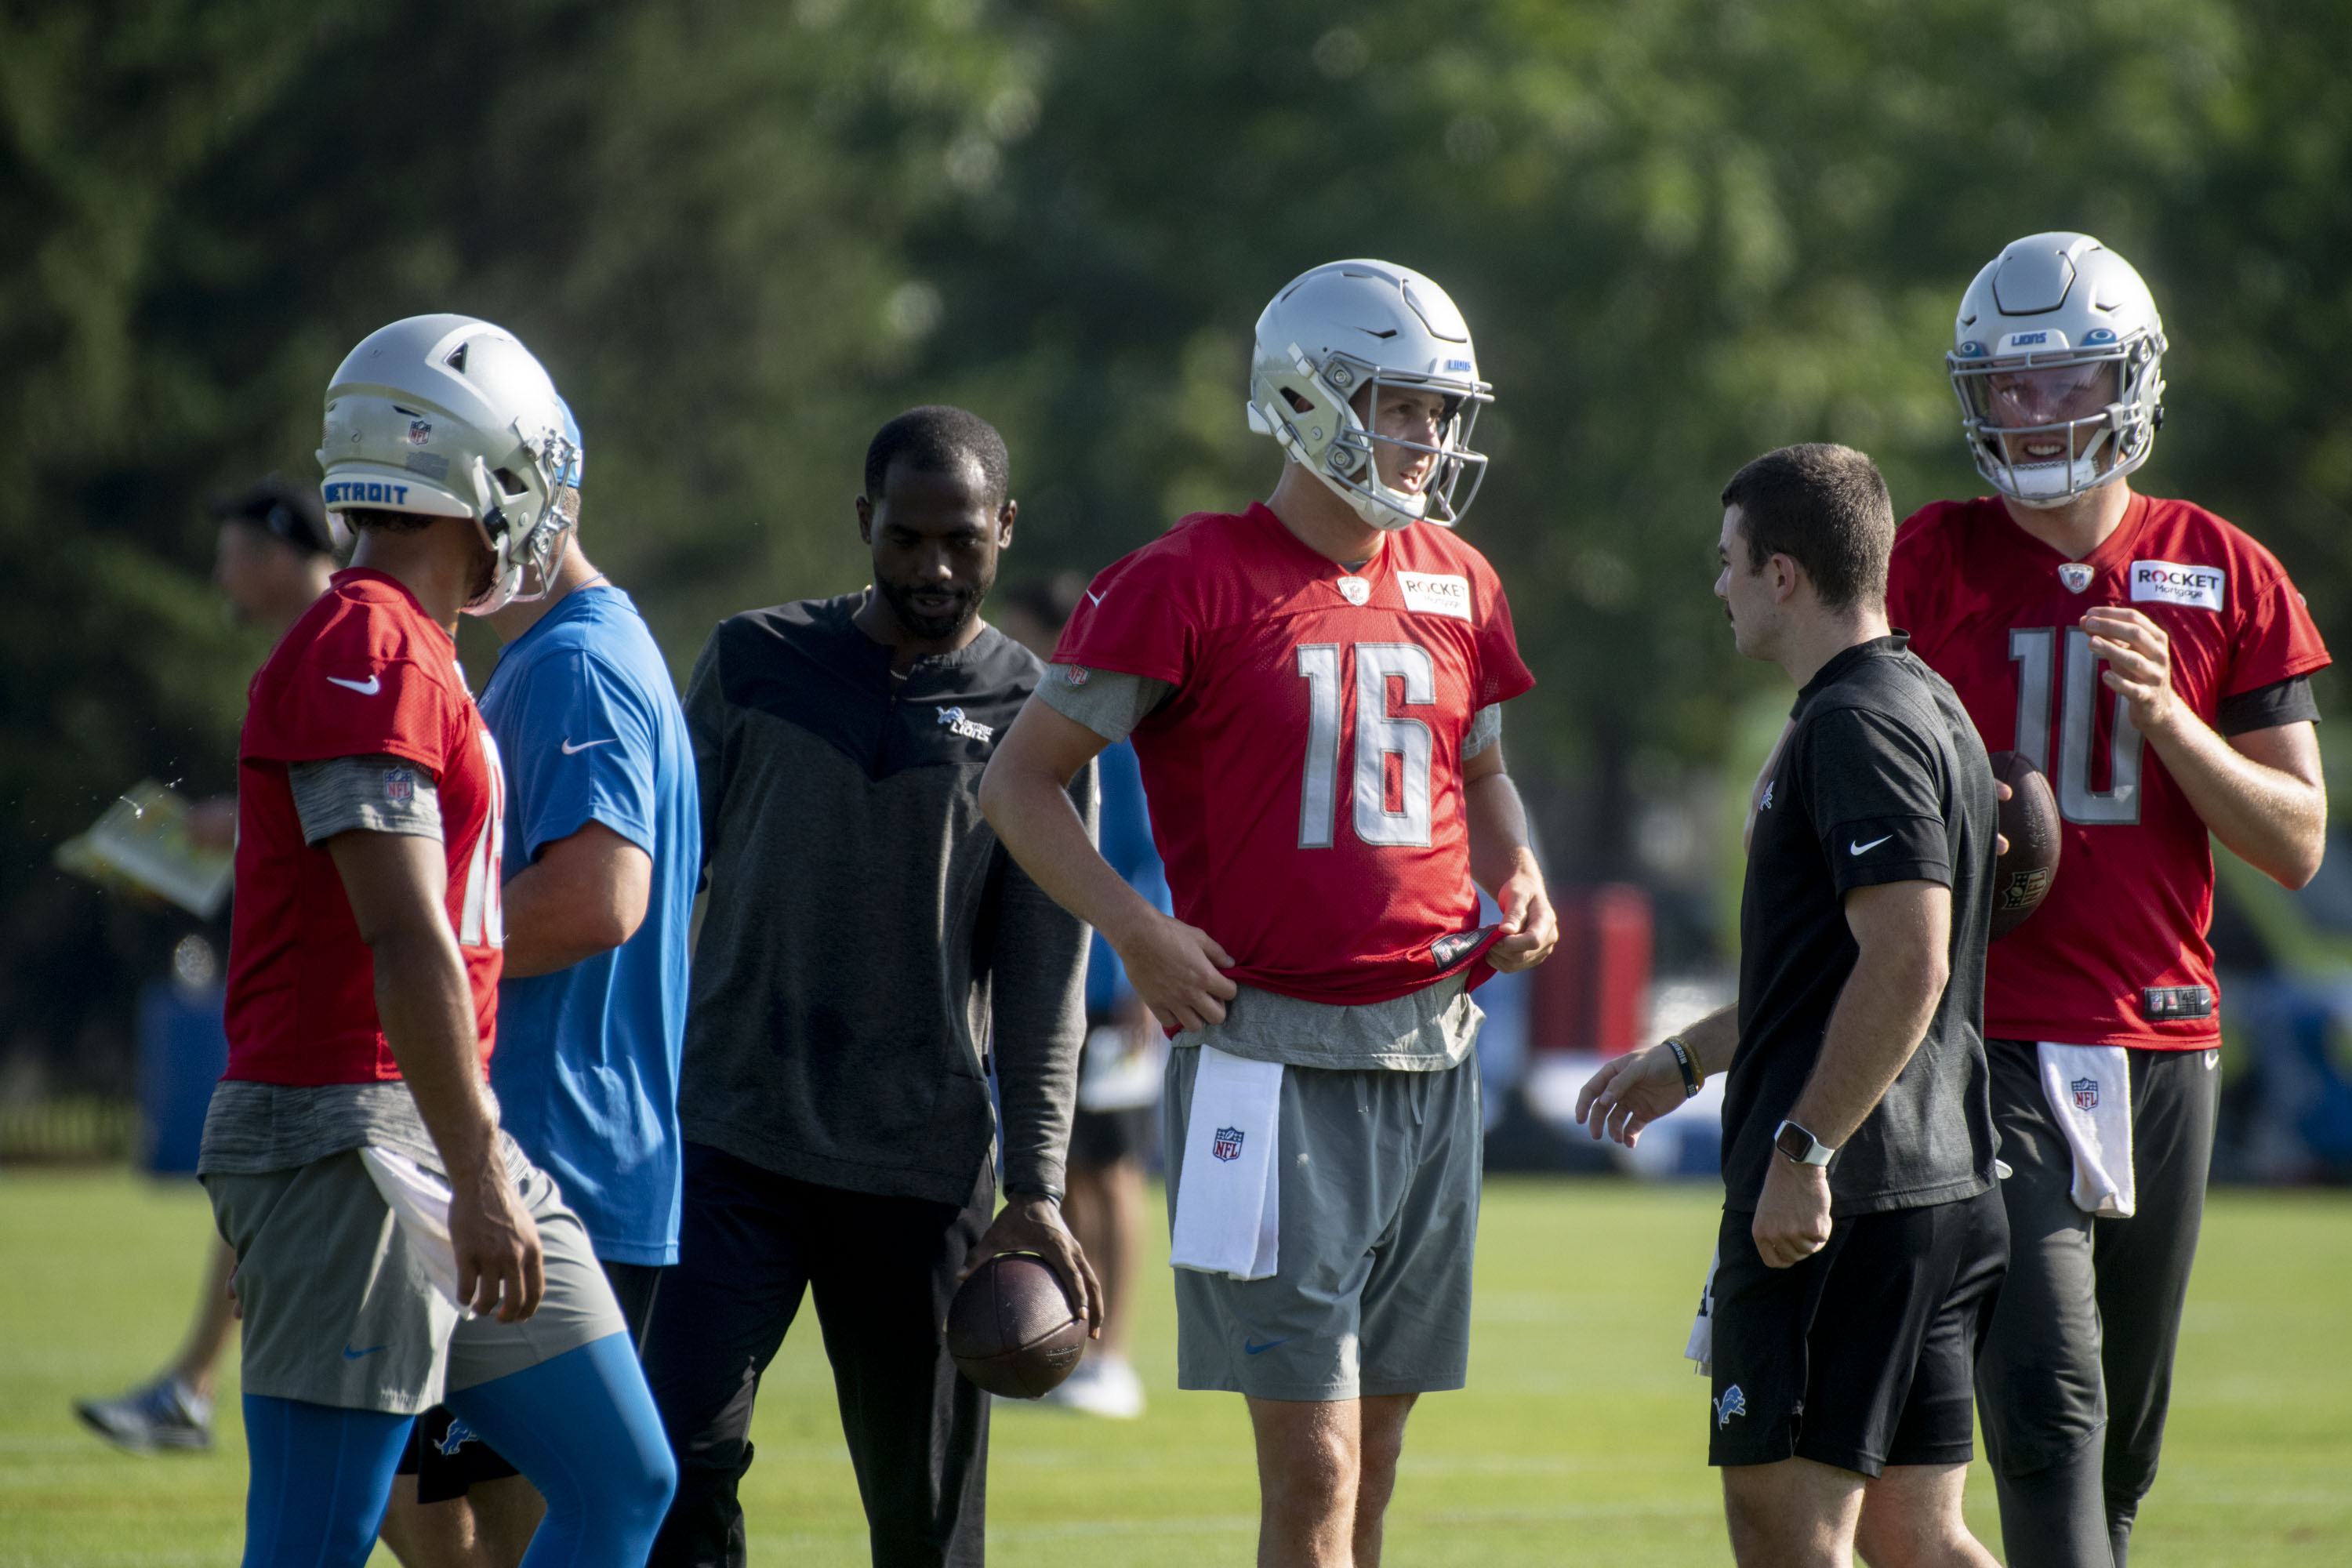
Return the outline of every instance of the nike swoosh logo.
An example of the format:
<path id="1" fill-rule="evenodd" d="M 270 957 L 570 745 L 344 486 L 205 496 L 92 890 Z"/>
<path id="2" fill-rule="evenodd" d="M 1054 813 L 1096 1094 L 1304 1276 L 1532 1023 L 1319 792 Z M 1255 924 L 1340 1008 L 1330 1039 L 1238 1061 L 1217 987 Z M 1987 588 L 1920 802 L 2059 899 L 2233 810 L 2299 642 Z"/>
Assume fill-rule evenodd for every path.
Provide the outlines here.
<path id="1" fill-rule="evenodd" d="M 1852 856 L 1859 856 L 1873 848 L 1890 841 L 1893 836 L 1891 834 L 1865 844 L 1850 842 L 1849 851 Z"/>
<path id="2" fill-rule="evenodd" d="M 1245 1339 L 1244 1347 L 1245 1354 L 1254 1356 L 1287 1342 L 1288 1336 L 1257 1344 L 1251 1343 Z"/>
<path id="3" fill-rule="evenodd" d="M 381 689 L 380 677 L 372 674 L 364 682 L 330 676 L 325 678 L 334 684 L 346 688 L 362 695 L 376 695 Z"/>
<path id="4" fill-rule="evenodd" d="M 593 747 L 613 742 L 613 737 L 584 742 L 576 746 L 571 743 L 566 736 L 562 743 L 561 749 L 565 755 L 572 755 Z"/>
<path id="5" fill-rule="evenodd" d="M 353 1350 L 347 1343 L 342 1352 L 343 1358 L 348 1362 L 356 1361 L 391 1347 L 387 1344 L 381 1344 L 362 1350 Z"/>
<path id="6" fill-rule="evenodd" d="M 1094 593 L 1090 588 L 1086 591 L 1089 599 L 1097 605 L 1103 602 L 1101 596 Z"/>

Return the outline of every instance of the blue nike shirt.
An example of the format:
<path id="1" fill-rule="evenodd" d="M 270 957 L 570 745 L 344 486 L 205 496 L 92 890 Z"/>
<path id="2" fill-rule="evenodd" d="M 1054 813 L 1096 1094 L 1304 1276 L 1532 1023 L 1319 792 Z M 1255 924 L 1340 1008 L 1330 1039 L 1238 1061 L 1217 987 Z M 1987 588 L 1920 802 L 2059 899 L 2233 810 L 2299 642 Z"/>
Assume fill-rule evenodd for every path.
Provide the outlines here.
<path id="1" fill-rule="evenodd" d="M 670 673 L 650 633 L 625 592 L 597 585 L 573 591 L 502 652 L 479 705 L 501 754 L 509 786 L 504 875 L 510 881 L 548 846 L 596 821 L 646 851 L 654 867 L 645 921 L 626 943 L 552 973 L 502 982 L 490 1075 L 507 1131 L 558 1184 L 603 1260 L 660 1267 L 677 1262 L 681 1184 L 677 1082 L 687 1004 L 689 923 L 700 864 L 700 826 L 695 761 Z"/>

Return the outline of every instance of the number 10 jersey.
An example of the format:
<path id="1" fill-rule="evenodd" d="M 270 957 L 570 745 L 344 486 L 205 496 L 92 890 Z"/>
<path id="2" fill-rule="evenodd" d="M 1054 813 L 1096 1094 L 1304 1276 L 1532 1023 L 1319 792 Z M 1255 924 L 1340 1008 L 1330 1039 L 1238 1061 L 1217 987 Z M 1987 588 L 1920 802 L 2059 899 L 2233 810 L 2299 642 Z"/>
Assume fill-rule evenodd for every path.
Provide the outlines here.
<path id="1" fill-rule="evenodd" d="M 2060 861 L 2048 895 L 2032 918 L 1989 949 L 1985 1026 L 1989 1037 L 2183 1049 L 2218 1045 L 2220 1033 L 2210 944 L 2213 872 L 2206 826 L 2130 719 L 2122 698 L 2106 688 L 2080 618 L 2094 607 L 2138 609 L 2167 633 L 2177 697 L 2210 726 L 2227 700 L 2320 668 L 2331 661 L 2302 598 L 2273 555 L 2229 522 L 2188 502 L 2134 496 L 2117 530 L 2086 559 L 2074 563 L 2018 527 L 1997 500 L 1932 503 L 1904 522 L 1893 549 L 1887 602 L 1890 623 L 1912 633 L 1911 649 L 1955 687 L 1988 749 L 2022 752 L 2049 777 L 2062 820 Z"/>
<path id="2" fill-rule="evenodd" d="M 1425 522 L 1385 535 L 1379 554 L 1354 572 L 1313 552 L 1262 504 L 1241 514 L 1196 514 L 1097 575 L 1061 637 L 1055 663 L 1168 682 L 1174 689 L 1132 734 L 1177 917 L 1211 933 L 1235 959 L 1234 980 L 1319 1004 L 1368 1005 L 1412 993 L 1479 959 L 1488 940 L 1478 932 L 1462 788 L 1462 748 L 1475 712 L 1530 689 L 1499 583 L 1482 555 L 1450 532 Z"/>

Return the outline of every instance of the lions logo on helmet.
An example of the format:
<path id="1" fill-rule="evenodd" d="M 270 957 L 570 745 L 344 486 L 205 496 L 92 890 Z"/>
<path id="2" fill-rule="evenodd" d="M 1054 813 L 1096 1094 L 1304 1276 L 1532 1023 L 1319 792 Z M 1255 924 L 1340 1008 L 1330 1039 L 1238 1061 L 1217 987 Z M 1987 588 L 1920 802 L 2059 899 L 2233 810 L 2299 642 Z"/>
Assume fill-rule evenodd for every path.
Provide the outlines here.
<path id="1" fill-rule="evenodd" d="M 356 507 L 472 519 L 480 525 L 496 559 L 491 589 L 464 608 L 475 616 L 544 596 L 576 514 L 585 461 L 577 424 L 543 367 L 511 334 L 490 323 L 453 313 L 407 318 L 370 334 L 342 361 L 327 391 L 323 445 L 318 456 L 325 473 L 322 492 L 331 513 Z"/>
<path id="2" fill-rule="evenodd" d="M 1491 386 L 1478 379 L 1469 328 L 1447 294 L 1427 277 L 1380 260 L 1350 260 L 1319 266 L 1292 281 L 1269 303 L 1258 321 L 1247 410 L 1252 429 L 1276 437 L 1291 459 L 1304 465 L 1371 525 L 1392 531 L 1423 520 L 1452 527 L 1469 508 L 1488 459 L 1467 446 L 1478 407 L 1492 401 Z M 1366 408 L 1377 408 L 1381 386 L 1433 390 L 1444 398 L 1434 447 L 1377 434 L 1356 411 L 1355 399 L 1370 388 Z M 1375 443 L 1432 455 L 1436 462 L 1426 484 L 1416 493 L 1397 489 L 1381 480 Z M 1456 500 L 1455 492 L 1465 474 L 1471 477 L 1470 491 Z"/>
<path id="3" fill-rule="evenodd" d="M 2167 345 L 2150 291 L 2133 268 L 2090 236 L 2054 231 L 2017 240 L 1979 272 L 1962 299 L 1947 366 L 1963 410 L 1965 437 L 1979 473 L 2003 495 L 2037 509 L 2056 506 L 2131 472 L 2146 462 L 2162 419 L 2160 359 Z"/>

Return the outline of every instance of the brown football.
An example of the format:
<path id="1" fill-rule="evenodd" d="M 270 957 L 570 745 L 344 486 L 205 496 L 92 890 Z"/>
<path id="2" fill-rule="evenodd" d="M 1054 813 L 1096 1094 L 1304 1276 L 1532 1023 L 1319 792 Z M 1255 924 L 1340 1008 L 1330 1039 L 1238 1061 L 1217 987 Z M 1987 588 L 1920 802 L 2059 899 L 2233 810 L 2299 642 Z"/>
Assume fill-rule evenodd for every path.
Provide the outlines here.
<path id="1" fill-rule="evenodd" d="M 2009 839 L 2009 848 L 1997 861 L 1991 902 L 1990 938 L 1998 940 L 2027 921 L 2045 898 L 2057 872 L 2061 850 L 2060 818 L 2049 780 L 2028 761 L 2011 751 L 1993 752 L 1990 759 L 1994 778 L 2011 786 L 2011 798 L 1999 804 L 1999 831 Z"/>
<path id="2" fill-rule="evenodd" d="M 1053 1269 L 1033 1254 L 1001 1254 L 982 1264 L 961 1287 L 950 1302 L 946 1326 L 946 1347 L 964 1376 L 988 1393 L 1013 1398 L 1036 1399 L 1061 1384 L 1080 1361 L 1088 1327 L 1074 1311 Z"/>

